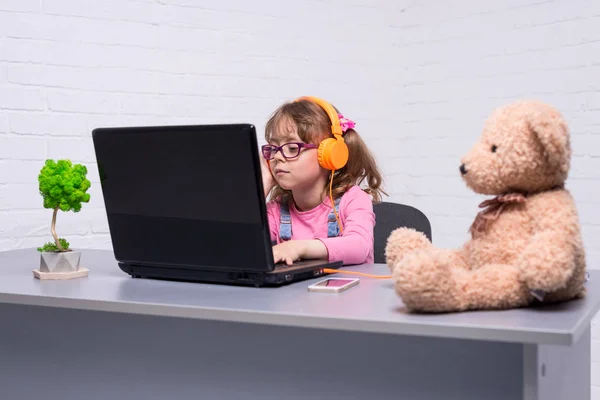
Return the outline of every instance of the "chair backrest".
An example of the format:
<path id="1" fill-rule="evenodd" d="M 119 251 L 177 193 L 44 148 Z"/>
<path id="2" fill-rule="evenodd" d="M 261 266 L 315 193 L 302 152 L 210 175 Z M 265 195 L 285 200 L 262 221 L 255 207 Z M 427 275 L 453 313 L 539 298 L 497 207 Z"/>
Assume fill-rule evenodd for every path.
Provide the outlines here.
<path id="1" fill-rule="evenodd" d="M 423 212 L 411 206 L 401 204 L 386 202 L 382 202 L 373 205 L 373 209 L 376 217 L 376 224 L 374 228 L 374 263 L 385 263 L 385 249 L 389 235 L 397 228 L 404 227 L 412 228 L 423 233 L 432 242 L 432 235 L 430 222 Z"/>

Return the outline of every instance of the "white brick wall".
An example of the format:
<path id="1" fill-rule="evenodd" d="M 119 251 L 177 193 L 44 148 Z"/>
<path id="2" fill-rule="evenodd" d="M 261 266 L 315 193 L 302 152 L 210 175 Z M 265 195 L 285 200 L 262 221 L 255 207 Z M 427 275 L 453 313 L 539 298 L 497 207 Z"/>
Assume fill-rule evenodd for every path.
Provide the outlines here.
<path id="1" fill-rule="evenodd" d="M 307 0 L 294 2 L 225 0 L 0 0 L 0 250 L 36 246 L 49 239 L 50 210 L 44 210 L 36 185 L 37 174 L 45 158 L 69 157 L 90 167 L 92 201 L 78 214 L 60 214 L 57 230 L 77 247 L 111 248 L 89 133 L 97 126 L 251 121 L 261 130 L 269 113 L 282 101 L 307 93 L 330 99 L 359 124 L 360 131 L 375 152 L 384 172 L 391 200 L 416 205 L 430 216 L 438 246 L 458 246 L 464 239 L 480 198 L 468 191 L 458 175 L 458 159 L 478 137 L 485 118 L 493 108 L 523 96 L 536 97 L 558 106 L 569 120 L 573 136 L 574 157 L 569 186 L 578 202 L 591 269 L 600 266 L 600 215 L 597 211 L 600 199 L 600 3 L 596 0 L 520 0 L 490 1 L 460 0 Z M 593 399 L 600 400 L 600 331 L 593 329 Z"/>

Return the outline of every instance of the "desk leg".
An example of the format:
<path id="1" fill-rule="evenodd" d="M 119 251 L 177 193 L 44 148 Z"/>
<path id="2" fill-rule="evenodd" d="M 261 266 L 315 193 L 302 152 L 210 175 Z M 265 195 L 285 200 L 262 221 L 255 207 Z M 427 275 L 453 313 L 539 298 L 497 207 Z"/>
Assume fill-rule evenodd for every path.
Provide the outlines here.
<path id="1" fill-rule="evenodd" d="M 524 400 L 555 400 L 574 399 L 589 400 L 591 396 L 591 374 L 590 370 L 591 356 L 591 334 L 589 325 L 577 342 L 571 346 L 557 346 L 524 344 Z"/>

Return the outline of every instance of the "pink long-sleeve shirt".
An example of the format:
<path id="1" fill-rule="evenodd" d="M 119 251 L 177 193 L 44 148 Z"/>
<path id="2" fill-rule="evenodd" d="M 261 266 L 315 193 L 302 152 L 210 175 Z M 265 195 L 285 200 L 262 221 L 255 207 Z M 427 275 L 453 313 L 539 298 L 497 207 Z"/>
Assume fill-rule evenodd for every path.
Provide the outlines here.
<path id="1" fill-rule="evenodd" d="M 316 207 L 307 211 L 298 211 L 293 203 L 289 206 L 292 230 L 292 240 L 306 240 L 317 239 L 323 242 L 328 251 L 328 257 L 330 261 L 343 259 L 344 265 L 352 265 L 366 263 L 373 263 L 374 257 L 373 235 L 375 219 L 371 197 L 358 186 L 353 186 L 341 197 L 338 215 L 341 221 L 343 230 L 338 237 L 329 238 L 327 234 L 328 226 L 328 215 L 332 209 L 330 201 L 328 197 Z M 271 240 L 281 244 L 282 240 L 279 235 L 280 213 L 280 204 L 271 200 L 267 205 L 267 210 Z"/>

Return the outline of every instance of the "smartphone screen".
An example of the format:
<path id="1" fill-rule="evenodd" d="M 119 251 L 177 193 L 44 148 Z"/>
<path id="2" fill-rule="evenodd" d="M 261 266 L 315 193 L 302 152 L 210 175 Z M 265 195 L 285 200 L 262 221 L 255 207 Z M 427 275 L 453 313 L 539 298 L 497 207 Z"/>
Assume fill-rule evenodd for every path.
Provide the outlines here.
<path id="1" fill-rule="evenodd" d="M 344 279 L 338 279 L 332 278 L 321 282 L 317 284 L 315 284 L 315 286 L 324 287 L 341 287 L 351 282 L 350 280 Z"/>

